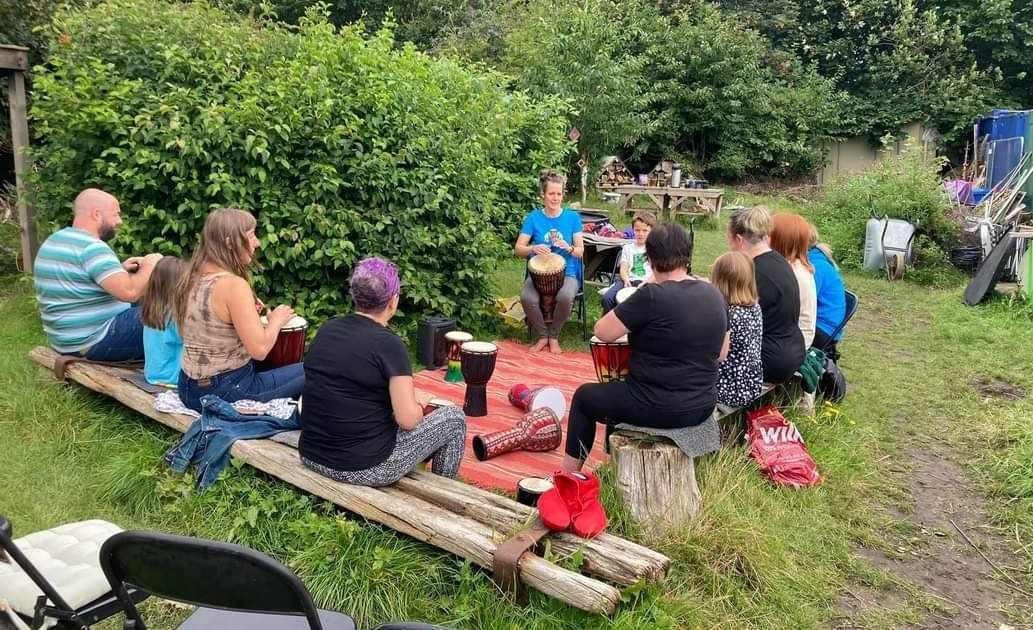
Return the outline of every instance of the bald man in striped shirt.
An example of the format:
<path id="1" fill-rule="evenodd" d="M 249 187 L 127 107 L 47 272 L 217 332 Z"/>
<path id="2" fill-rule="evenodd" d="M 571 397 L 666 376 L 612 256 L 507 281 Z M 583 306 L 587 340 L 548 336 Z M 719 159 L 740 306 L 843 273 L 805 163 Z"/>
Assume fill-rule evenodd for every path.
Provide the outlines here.
<path id="1" fill-rule="evenodd" d="M 119 203 L 115 197 L 101 190 L 91 188 L 81 192 L 73 203 L 73 225 L 57 231 L 41 245 L 34 263 L 34 282 L 45 333 L 51 346 L 60 353 L 72 354 L 99 361 L 123 361 L 143 359 L 142 325 L 138 308 L 131 305 L 141 297 L 160 254 L 132 257 L 121 263 L 106 241 L 112 238 L 122 221 Z"/>

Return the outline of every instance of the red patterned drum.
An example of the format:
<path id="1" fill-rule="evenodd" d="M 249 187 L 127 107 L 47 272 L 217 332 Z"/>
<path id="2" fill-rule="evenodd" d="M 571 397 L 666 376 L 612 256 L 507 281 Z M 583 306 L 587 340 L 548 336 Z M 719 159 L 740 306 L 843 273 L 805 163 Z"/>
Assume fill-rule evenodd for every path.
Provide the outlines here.
<path id="1" fill-rule="evenodd" d="M 304 357 L 307 330 L 308 326 L 306 320 L 299 316 L 293 316 L 281 329 L 273 347 L 263 361 L 258 362 L 258 369 L 265 370 L 281 367 L 302 361 Z M 268 322 L 263 316 L 262 322 L 265 326 Z"/>
<path id="2" fill-rule="evenodd" d="M 551 409 L 544 407 L 524 415 L 517 425 L 510 429 L 489 434 L 474 436 L 472 442 L 473 449 L 477 459 L 483 461 L 514 450 L 522 450 L 540 452 L 554 450 L 559 446 L 562 440 L 562 429 L 559 420 Z"/>
<path id="3" fill-rule="evenodd" d="M 590 341 L 590 349 L 599 382 L 604 383 L 624 381 L 629 373 L 631 350 L 626 335 L 613 342 L 604 342 L 594 335 Z"/>
<path id="4" fill-rule="evenodd" d="M 563 418 L 566 412 L 566 400 L 562 391 L 555 387 L 543 385 L 534 385 L 530 386 L 520 383 L 511 387 L 508 393 L 508 399 L 511 404 L 525 412 L 529 412 L 544 407 L 551 408 L 558 418 Z"/>

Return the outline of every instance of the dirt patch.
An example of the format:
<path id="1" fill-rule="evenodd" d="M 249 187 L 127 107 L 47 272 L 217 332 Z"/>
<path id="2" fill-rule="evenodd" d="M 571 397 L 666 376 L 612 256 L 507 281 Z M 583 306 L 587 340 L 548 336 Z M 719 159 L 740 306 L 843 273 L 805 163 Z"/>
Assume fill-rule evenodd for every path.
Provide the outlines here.
<path id="1" fill-rule="evenodd" d="M 982 378 L 974 380 L 970 383 L 971 387 L 985 399 L 1010 400 L 1018 400 L 1024 398 L 1027 394 L 1025 390 L 1003 379 L 997 378 Z"/>
<path id="2" fill-rule="evenodd" d="M 910 607 L 920 614 L 904 614 L 896 621 L 909 627 L 926 628 L 996 629 L 1007 623 L 1014 627 L 1031 627 L 1016 624 L 1021 620 L 1033 619 L 1033 602 L 995 578 L 993 567 L 981 556 L 980 551 L 1002 568 L 1009 564 L 1008 545 L 988 526 L 983 499 L 975 490 L 959 465 L 951 460 L 951 453 L 930 437 L 905 449 L 906 460 L 897 471 L 908 479 L 910 503 L 891 515 L 895 524 L 891 531 L 886 533 L 886 550 L 858 549 L 857 553 L 872 565 L 916 586 Z M 888 610 L 901 606 L 908 597 L 892 590 L 850 585 L 839 603 L 840 617 L 833 622 L 834 627 L 855 627 L 854 620 L 877 618 Z M 908 624 L 908 616 L 924 617 L 920 622 Z M 964 537 L 980 548 L 978 552 Z"/>

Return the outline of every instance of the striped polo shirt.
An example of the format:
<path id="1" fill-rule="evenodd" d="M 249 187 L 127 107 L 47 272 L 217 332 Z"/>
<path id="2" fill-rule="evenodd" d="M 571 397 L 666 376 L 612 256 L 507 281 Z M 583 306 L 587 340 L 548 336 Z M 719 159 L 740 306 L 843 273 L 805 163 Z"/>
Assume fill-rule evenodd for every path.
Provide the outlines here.
<path id="1" fill-rule="evenodd" d="M 55 232 L 39 248 L 34 266 L 34 282 L 44 330 L 51 345 L 57 352 L 70 353 L 88 349 L 105 336 L 113 319 L 119 314 L 129 308 L 129 304 L 118 300 L 104 290 L 99 284 L 114 274 L 124 271 L 118 258 L 107 244 L 92 234 L 73 227 L 68 227 Z"/>

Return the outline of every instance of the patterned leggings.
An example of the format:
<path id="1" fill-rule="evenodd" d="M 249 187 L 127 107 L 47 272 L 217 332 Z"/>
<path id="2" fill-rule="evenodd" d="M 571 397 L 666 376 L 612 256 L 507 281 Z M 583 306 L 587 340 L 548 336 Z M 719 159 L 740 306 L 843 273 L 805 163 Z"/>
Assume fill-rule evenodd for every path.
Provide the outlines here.
<path id="1" fill-rule="evenodd" d="M 302 457 L 303 464 L 313 470 L 336 481 L 357 485 L 378 487 L 392 484 L 416 468 L 417 464 L 432 456 L 432 473 L 453 479 L 457 474 L 465 446 L 466 418 L 460 406 L 444 406 L 425 416 L 413 430 L 398 429 L 395 448 L 385 461 L 373 467 L 355 471 L 342 471 L 329 468 Z"/>

